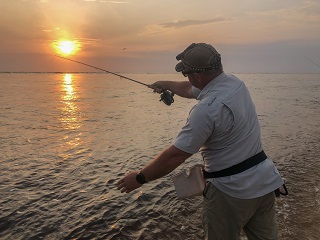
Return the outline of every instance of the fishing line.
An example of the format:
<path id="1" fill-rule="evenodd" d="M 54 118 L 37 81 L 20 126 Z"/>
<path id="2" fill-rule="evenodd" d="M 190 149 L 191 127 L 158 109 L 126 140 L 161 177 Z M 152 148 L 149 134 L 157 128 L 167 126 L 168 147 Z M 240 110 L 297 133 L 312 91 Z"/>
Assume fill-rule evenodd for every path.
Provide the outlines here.
<path id="1" fill-rule="evenodd" d="M 121 75 L 117 73 L 106 70 L 92 65 L 78 61 L 72 59 L 57 55 L 54 56 L 56 56 L 63 59 L 74 62 L 80 64 L 96 69 L 119 77 L 142 85 L 149 87 L 147 88 L 152 88 L 151 85 L 146 84 L 142 82 L 138 81 L 128 77 Z M 165 90 L 161 93 L 159 102 L 160 101 L 164 102 L 167 106 L 170 106 L 174 101 L 173 97 L 174 95 L 175 94 L 168 90 Z"/>

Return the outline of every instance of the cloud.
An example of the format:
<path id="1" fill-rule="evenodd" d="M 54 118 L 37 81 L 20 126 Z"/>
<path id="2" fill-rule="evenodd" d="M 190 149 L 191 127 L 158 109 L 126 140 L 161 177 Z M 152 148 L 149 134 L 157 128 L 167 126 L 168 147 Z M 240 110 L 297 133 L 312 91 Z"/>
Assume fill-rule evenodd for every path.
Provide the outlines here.
<path id="1" fill-rule="evenodd" d="M 284 6 L 276 9 L 260 11 L 248 12 L 248 14 L 253 15 L 267 16 L 276 17 L 282 19 L 290 19 L 291 21 L 298 22 L 319 22 L 320 20 L 320 3 L 319 3 L 315 1 L 305 1 L 300 4 L 301 5 L 296 5 Z"/>
<path id="2" fill-rule="evenodd" d="M 204 20 L 196 20 L 192 19 L 186 20 L 178 20 L 171 22 L 157 24 L 149 25 L 145 26 L 140 35 L 150 35 L 166 33 L 173 29 L 179 29 L 196 26 L 209 24 L 223 22 L 232 21 L 232 19 L 228 18 L 217 17 L 217 18 L 210 19 Z"/>
<path id="3" fill-rule="evenodd" d="M 122 1 L 104 1 L 107 2 L 117 4 L 125 4 L 130 2 Z"/>
<path id="4" fill-rule="evenodd" d="M 89 2 L 97 2 L 106 3 L 121 4 L 125 4 L 130 2 L 124 1 L 114 1 L 100 0 L 84 0 L 82 1 Z"/>
<path id="5" fill-rule="evenodd" d="M 204 20 L 179 20 L 172 22 L 165 23 L 159 24 L 160 27 L 165 28 L 181 28 L 193 26 L 198 25 L 202 25 L 214 23 L 221 22 L 231 21 L 231 19 L 227 18 L 218 17 L 216 18 Z"/>

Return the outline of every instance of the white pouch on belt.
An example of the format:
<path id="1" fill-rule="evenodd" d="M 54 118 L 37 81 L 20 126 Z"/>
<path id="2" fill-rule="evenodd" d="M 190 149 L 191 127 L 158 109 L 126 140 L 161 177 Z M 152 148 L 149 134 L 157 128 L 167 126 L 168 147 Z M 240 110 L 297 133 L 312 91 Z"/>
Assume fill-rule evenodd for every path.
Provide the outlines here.
<path id="1" fill-rule="evenodd" d="M 187 170 L 184 170 L 177 174 L 173 176 L 172 177 L 173 182 L 178 198 L 183 198 L 195 196 L 200 195 L 202 195 L 203 191 L 205 187 L 205 180 L 203 176 L 203 172 L 202 171 L 203 165 L 198 164 Z"/>

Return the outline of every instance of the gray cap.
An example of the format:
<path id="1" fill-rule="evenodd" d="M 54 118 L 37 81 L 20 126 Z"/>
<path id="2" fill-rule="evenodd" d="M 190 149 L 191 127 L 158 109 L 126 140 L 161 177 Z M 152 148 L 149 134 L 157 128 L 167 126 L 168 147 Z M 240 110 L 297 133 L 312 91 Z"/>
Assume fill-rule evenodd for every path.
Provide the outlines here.
<path id="1" fill-rule="evenodd" d="M 181 53 L 176 56 L 176 59 L 180 61 L 176 66 L 175 69 L 178 72 L 186 72 L 184 71 L 193 72 L 199 72 L 213 69 L 217 69 L 217 68 L 221 62 L 221 56 L 212 45 L 204 43 L 193 43 L 188 47 Z"/>

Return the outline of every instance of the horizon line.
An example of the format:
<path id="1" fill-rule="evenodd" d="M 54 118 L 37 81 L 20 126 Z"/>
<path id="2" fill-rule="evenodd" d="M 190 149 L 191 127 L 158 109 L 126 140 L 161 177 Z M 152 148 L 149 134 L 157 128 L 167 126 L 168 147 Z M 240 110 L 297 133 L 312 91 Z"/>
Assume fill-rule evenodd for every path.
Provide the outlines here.
<path id="1" fill-rule="evenodd" d="M 97 71 L 75 71 L 71 72 L 61 71 L 43 71 L 45 72 L 39 71 L 0 71 L 0 74 L 111 74 L 109 73 Z M 281 72 L 230 72 L 230 74 L 320 74 L 320 72 L 303 72 L 299 73 Z M 116 72 L 114 73 L 135 74 L 179 74 L 181 73 L 175 72 Z"/>

